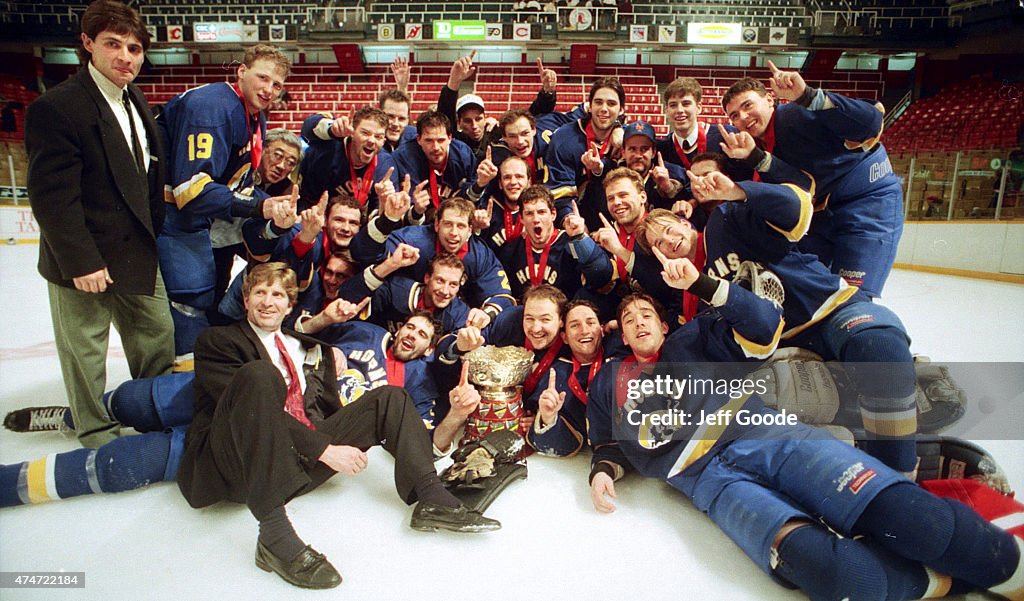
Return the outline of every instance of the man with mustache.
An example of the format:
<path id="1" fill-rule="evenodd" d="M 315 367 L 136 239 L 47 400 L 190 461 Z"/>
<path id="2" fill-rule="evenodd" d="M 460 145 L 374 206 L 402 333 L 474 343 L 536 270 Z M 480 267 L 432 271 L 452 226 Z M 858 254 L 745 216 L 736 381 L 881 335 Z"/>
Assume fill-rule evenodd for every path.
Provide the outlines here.
<path id="1" fill-rule="evenodd" d="M 310 144 L 300 168 L 302 176 L 299 211 L 313 204 L 326 189 L 332 195 L 342 191 L 352 196 L 368 215 L 377 210 L 379 202 L 377 184 L 389 180 L 394 188 L 399 184 L 391 156 L 380 152 L 385 140 L 385 133 L 389 123 L 387 115 L 380 109 L 373 107 L 362 107 L 353 114 L 349 132 L 342 132 L 339 126 L 340 120 L 330 121 L 317 114 L 307 118 L 303 126 L 303 134 Z M 320 135 L 326 135 L 329 139 L 323 140 Z"/>
<path id="2" fill-rule="evenodd" d="M 158 241 L 161 269 L 166 281 L 175 327 L 175 348 L 180 360 L 187 361 L 197 334 L 209 324 L 205 313 L 214 307 L 218 281 L 229 281 L 222 275 L 219 279 L 212 249 L 235 245 L 242 241 L 241 222 L 250 217 L 270 218 L 281 204 L 290 203 L 288 196 L 270 197 L 254 186 L 254 178 L 262 159 L 266 123 L 264 112 L 278 96 L 291 67 L 289 58 L 273 46 L 259 45 L 247 49 L 237 72 L 237 82 L 208 84 L 181 94 L 168 102 L 157 120 L 168 141 L 168 164 L 165 197 L 167 203 L 166 218 Z"/>
<path id="3" fill-rule="evenodd" d="M 302 159 L 302 141 L 298 136 L 284 128 L 276 128 L 268 131 L 264 140 L 264 149 L 255 181 L 255 185 L 271 196 L 281 196 L 290 193 L 292 184 L 290 177 Z"/>
<path id="4" fill-rule="evenodd" d="M 640 175 L 649 207 L 673 210 L 687 218 L 692 211 L 692 206 L 688 201 L 691 195 L 686 175 L 683 169 L 677 165 L 665 161 L 660 153 L 655 148 L 656 139 L 653 127 L 646 122 L 636 121 L 623 127 L 622 157 L 617 166 L 629 168 Z M 606 217 L 612 217 L 607 211 L 607 201 L 603 186 L 588 186 L 585 197 L 579 202 L 580 206 L 596 207 Z M 592 227 L 596 229 L 598 225 L 593 223 Z"/>
<path id="5" fill-rule="evenodd" d="M 737 81 L 723 95 L 722 104 L 734 127 L 754 138 L 754 144 L 732 145 L 726 154 L 761 173 L 777 160 L 806 172 L 817 181 L 816 210 L 808 235 L 799 242 L 802 249 L 817 256 L 826 266 L 871 297 L 879 296 L 893 264 L 903 226 L 902 187 L 880 142 L 884 109 L 881 104 L 854 99 L 808 86 L 798 72 L 783 72 L 768 60 L 774 97 L 789 102 L 778 106 L 760 81 L 750 78 Z"/>
<path id="6" fill-rule="evenodd" d="M 562 126 L 553 134 L 545 156 L 548 178 L 545 183 L 552 191 L 556 200 L 557 215 L 555 223 L 561 225 L 561 221 L 570 212 L 571 201 L 584 197 L 586 186 L 612 168 L 613 130 L 617 127 L 626 102 L 624 88 L 616 77 L 601 77 L 592 84 L 588 94 L 588 114 L 572 123 Z M 590 227 L 596 227 L 596 208 L 581 206 L 583 216 L 587 219 Z"/>

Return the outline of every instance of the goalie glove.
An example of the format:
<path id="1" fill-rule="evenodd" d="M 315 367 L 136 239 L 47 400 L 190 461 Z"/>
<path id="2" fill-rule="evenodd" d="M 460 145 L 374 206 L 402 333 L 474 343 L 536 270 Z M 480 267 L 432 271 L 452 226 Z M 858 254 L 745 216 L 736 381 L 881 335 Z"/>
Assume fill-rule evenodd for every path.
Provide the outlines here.
<path id="1" fill-rule="evenodd" d="M 916 398 L 918 413 L 918 431 L 931 433 L 940 432 L 961 418 L 966 411 L 967 395 L 956 383 L 945 366 L 915 361 L 915 369 L 917 377 Z"/>
<path id="2" fill-rule="evenodd" d="M 515 432 L 510 430 L 498 430 L 480 439 L 462 446 L 451 455 L 455 462 L 441 473 L 441 480 L 447 483 L 459 483 L 472 486 L 477 480 L 495 476 L 495 465 L 512 463 L 525 446 L 525 440 Z"/>
<path id="3" fill-rule="evenodd" d="M 965 479 L 979 481 L 1004 494 L 1008 494 L 1012 492 L 1006 476 L 990 454 L 974 443 L 953 437 L 929 435 L 919 435 L 917 442 L 917 453 L 920 461 L 916 481 L 919 483 L 930 480 Z"/>

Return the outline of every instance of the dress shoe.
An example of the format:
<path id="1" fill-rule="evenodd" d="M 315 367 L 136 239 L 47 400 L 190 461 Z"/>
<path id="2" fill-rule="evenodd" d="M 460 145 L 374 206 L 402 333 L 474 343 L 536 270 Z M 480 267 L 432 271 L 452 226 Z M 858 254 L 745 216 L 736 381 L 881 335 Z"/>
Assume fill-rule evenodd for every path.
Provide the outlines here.
<path id="1" fill-rule="evenodd" d="M 334 588 L 342 582 L 342 577 L 324 555 L 319 553 L 308 545 L 293 559 L 289 561 L 282 560 L 265 547 L 262 542 L 258 542 L 255 559 L 255 563 L 261 569 L 268 572 L 273 571 L 286 581 L 298 587 L 314 589 L 321 589 Z"/>
<path id="2" fill-rule="evenodd" d="M 428 531 L 442 529 L 457 532 L 486 532 L 500 529 L 501 525 L 498 521 L 485 517 L 479 512 L 468 509 L 464 504 L 454 508 L 433 503 L 419 502 L 414 510 L 411 521 L 411 527 L 416 530 Z"/>

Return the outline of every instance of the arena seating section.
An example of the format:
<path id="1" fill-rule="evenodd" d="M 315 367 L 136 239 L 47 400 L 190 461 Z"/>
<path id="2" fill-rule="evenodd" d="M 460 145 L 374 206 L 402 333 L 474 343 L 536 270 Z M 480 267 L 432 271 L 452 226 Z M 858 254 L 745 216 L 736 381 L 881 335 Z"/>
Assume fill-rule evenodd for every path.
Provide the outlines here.
<path id="1" fill-rule="evenodd" d="M 885 143 L 892 151 L 949 151 L 996 148 L 1009 148 L 1016 145 L 1018 133 L 1024 120 L 1024 101 L 1021 97 L 1020 89 L 989 78 L 973 78 L 966 81 L 946 86 L 936 95 L 913 102 L 883 137 Z"/>
<path id="2" fill-rule="evenodd" d="M 305 117 L 314 112 L 347 112 L 374 102 L 379 91 L 393 84 L 386 65 L 370 65 L 366 74 L 345 74 L 335 65 L 298 65 L 285 84 L 292 101 L 287 111 L 274 111 L 271 115 L 271 126 L 281 126 L 297 131 Z M 619 77 L 627 91 L 627 111 L 631 118 L 649 121 L 662 135 L 667 131 L 654 72 L 650 66 L 599 66 L 593 75 L 569 74 L 567 67 L 547 65 L 559 72 L 558 110 L 567 111 L 584 100 L 590 84 L 597 76 L 612 75 Z M 529 106 L 539 86 L 535 65 L 513 65 L 479 64 L 473 88 L 464 87 L 462 92 L 474 91 L 484 99 L 489 113 L 496 116 L 508 108 Z M 152 104 L 161 104 L 188 88 L 206 83 L 225 80 L 231 73 L 219 65 L 161 67 L 138 81 Z M 721 105 L 722 92 L 735 80 L 747 75 L 766 79 L 767 71 L 763 69 L 680 68 L 675 69 L 674 76 L 694 76 L 704 85 L 703 118 L 711 123 L 726 123 Z M 435 103 L 440 89 L 446 83 L 450 64 L 417 64 L 412 67 L 410 89 L 413 95 L 412 118 Z M 881 97 L 883 90 L 880 72 L 837 71 L 827 80 L 810 80 L 813 85 L 822 86 L 847 95 L 875 100 Z"/>

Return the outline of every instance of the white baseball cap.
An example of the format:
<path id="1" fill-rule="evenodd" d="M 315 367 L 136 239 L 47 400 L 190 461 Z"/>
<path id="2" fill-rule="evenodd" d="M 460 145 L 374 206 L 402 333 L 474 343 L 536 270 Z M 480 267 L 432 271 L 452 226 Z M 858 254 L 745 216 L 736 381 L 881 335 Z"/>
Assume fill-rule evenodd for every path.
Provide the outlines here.
<path id="1" fill-rule="evenodd" d="M 456 107 L 456 114 L 459 114 L 465 108 L 469 106 L 478 106 L 482 112 L 486 109 L 483 100 L 479 96 L 472 94 L 467 94 L 462 96 L 457 100 Z"/>

